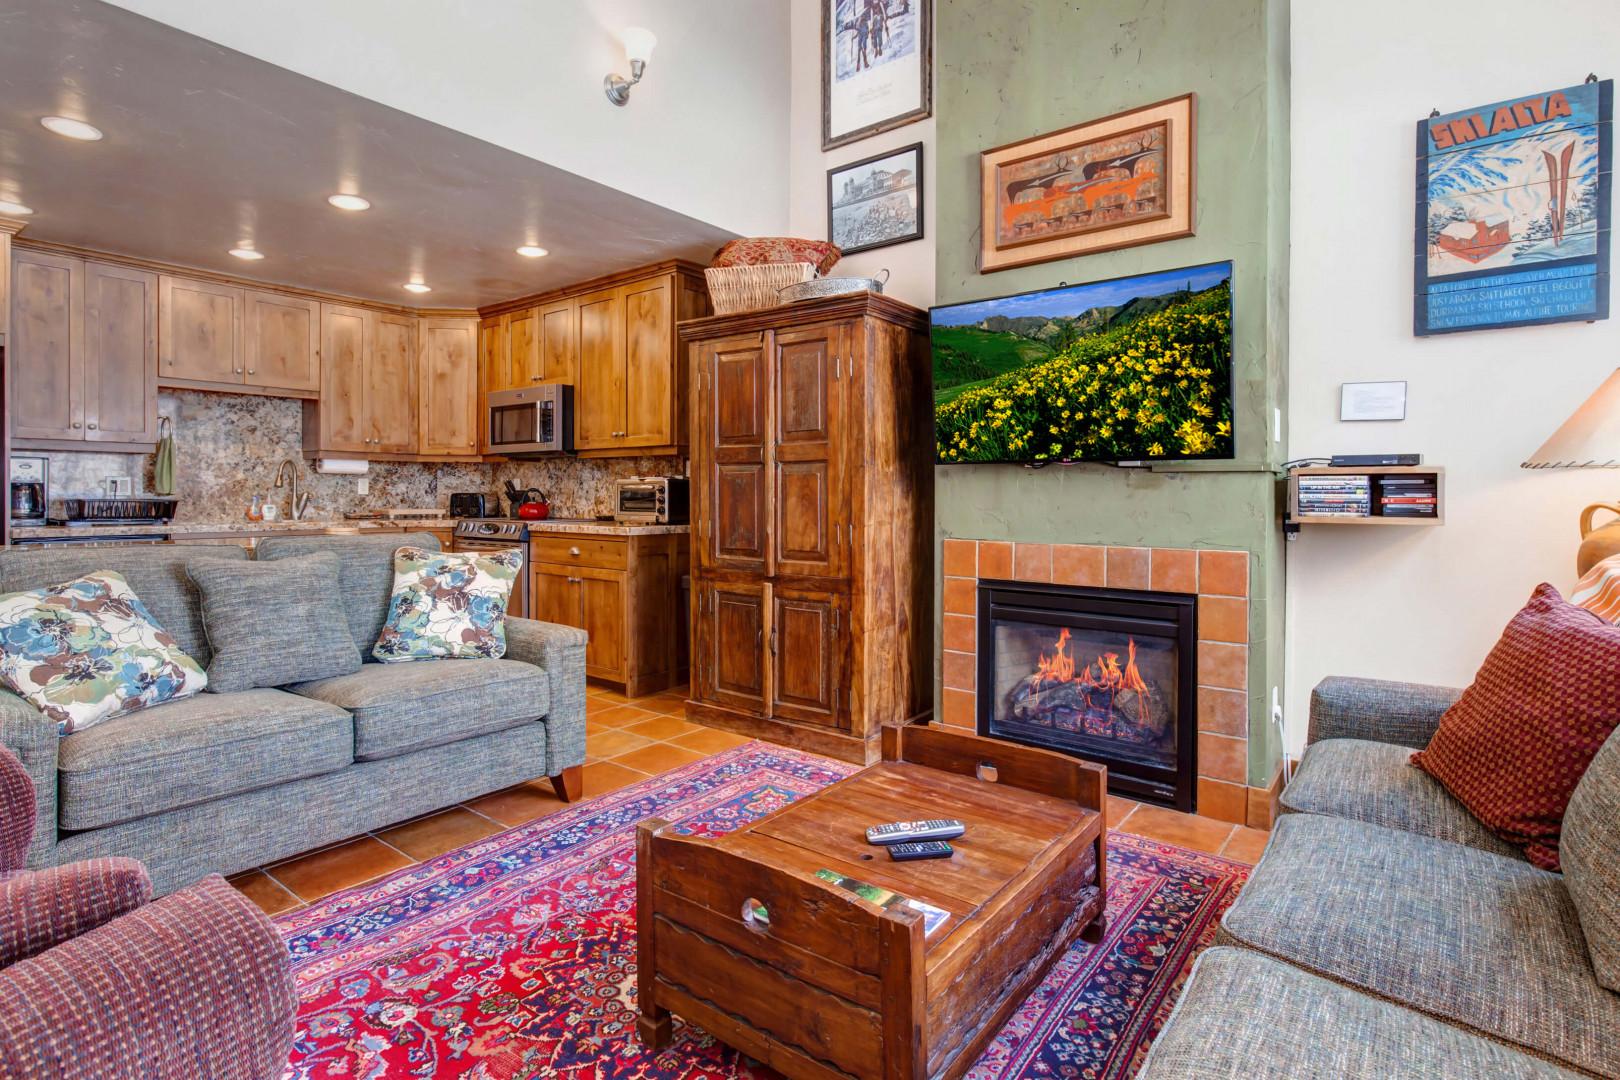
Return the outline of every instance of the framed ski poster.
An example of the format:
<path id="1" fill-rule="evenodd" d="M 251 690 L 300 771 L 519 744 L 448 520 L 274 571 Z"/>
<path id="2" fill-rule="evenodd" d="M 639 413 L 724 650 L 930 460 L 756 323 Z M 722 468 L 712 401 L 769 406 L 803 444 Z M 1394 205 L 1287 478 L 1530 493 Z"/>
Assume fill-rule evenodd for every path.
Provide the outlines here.
<path id="1" fill-rule="evenodd" d="M 1605 80 L 1532 95 L 1417 122 L 1414 333 L 1421 336 L 1470 330 L 1604 319 L 1609 315 L 1613 80 Z"/>

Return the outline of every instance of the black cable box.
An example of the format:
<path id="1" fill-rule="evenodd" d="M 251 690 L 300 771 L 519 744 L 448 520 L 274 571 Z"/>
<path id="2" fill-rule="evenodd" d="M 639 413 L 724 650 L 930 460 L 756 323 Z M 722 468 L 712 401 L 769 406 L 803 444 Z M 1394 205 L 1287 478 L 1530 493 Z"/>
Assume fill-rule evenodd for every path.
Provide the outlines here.
<path id="1" fill-rule="evenodd" d="M 1387 453 L 1383 454 L 1333 455 L 1330 460 L 1331 467 L 1417 466 L 1422 464 L 1421 454 L 1399 453 Z"/>

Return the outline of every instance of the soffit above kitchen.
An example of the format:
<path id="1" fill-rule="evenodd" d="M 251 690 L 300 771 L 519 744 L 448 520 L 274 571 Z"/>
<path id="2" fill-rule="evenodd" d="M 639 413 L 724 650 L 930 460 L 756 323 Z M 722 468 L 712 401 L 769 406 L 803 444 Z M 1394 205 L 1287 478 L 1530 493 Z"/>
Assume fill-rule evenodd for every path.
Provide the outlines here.
<path id="1" fill-rule="evenodd" d="M 467 135 L 376 103 L 96 0 L 12 0 L 0 14 L 0 199 L 30 206 L 24 237 L 147 258 L 259 280 L 414 307 L 473 308 L 667 258 L 705 259 L 731 232 Z M 104 133 L 100 141 L 77 141 L 46 130 L 39 120 L 53 114 L 88 121 Z M 372 205 L 359 213 L 329 206 L 329 195 L 360 194 Z M 537 259 L 516 254 L 520 245 L 539 245 L 550 253 Z M 245 245 L 265 257 L 245 262 L 228 253 Z M 429 284 L 429 293 L 406 292 L 410 280 Z"/>

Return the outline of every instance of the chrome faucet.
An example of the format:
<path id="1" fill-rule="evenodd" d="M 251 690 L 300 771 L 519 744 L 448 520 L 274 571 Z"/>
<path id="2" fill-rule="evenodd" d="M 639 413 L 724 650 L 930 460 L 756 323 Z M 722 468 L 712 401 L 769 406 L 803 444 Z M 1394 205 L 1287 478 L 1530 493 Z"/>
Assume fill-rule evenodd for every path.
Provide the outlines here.
<path id="1" fill-rule="evenodd" d="M 299 470 L 297 462 L 293 459 L 285 459 L 280 463 L 274 487 L 278 489 L 286 485 L 286 478 L 290 469 L 291 485 L 288 516 L 290 520 L 301 520 L 307 509 L 310 495 L 307 491 L 300 493 Z"/>

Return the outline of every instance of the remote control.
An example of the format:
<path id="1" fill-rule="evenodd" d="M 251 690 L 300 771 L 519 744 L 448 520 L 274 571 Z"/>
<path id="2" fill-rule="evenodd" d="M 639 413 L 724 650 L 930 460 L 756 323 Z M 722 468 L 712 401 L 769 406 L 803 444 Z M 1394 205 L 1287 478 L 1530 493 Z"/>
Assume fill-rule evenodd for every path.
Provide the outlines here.
<path id="1" fill-rule="evenodd" d="M 898 822 L 869 827 L 866 831 L 866 839 L 869 844 L 886 845 L 919 841 L 948 840 L 960 837 L 966 830 L 962 821 L 954 819 L 932 819 L 922 821 Z"/>
<path id="2" fill-rule="evenodd" d="M 892 861 L 903 861 L 950 857 L 953 852 L 951 845 L 942 841 L 924 841 L 897 844 L 886 848 Z"/>

